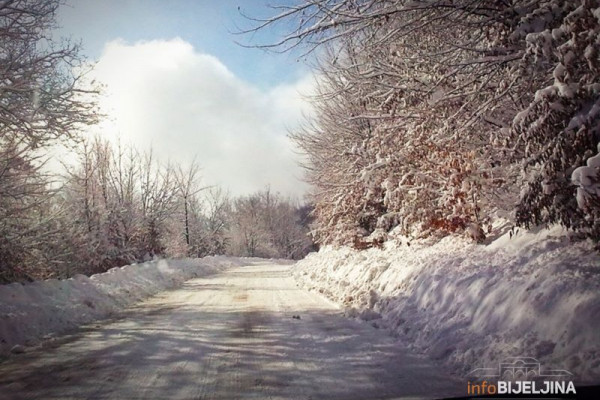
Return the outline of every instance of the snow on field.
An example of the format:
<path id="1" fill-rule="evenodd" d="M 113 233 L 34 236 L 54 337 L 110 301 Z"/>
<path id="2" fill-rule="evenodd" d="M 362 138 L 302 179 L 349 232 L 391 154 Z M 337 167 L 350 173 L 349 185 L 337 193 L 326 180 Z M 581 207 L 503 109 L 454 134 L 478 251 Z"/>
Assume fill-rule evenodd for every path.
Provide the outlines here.
<path id="1" fill-rule="evenodd" d="M 572 243 L 563 229 L 556 227 L 536 232 L 522 232 L 512 236 L 508 232 L 488 245 L 479 245 L 460 239 L 448 237 L 432 245 L 417 242 L 389 245 L 383 249 L 358 251 L 347 248 L 325 248 L 299 262 L 294 271 L 296 279 L 302 286 L 322 293 L 345 308 L 348 315 L 358 317 L 376 326 L 388 328 L 416 350 L 427 354 L 466 375 L 475 368 L 496 366 L 507 357 L 535 357 L 547 368 L 566 369 L 573 373 L 577 382 L 600 383 L 600 257 L 590 242 Z"/>
<path id="2" fill-rule="evenodd" d="M 52 279 L 24 284 L 16 283 L 0 286 L 0 356 L 8 353 L 12 349 L 14 353 L 22 351 L 22 345 L 35 344 L 41 339 L 66 332 L 78 326 L 98 319 L 105 318 L 125 307 L 163 290 L 178 286 L 186 280 L 216 272 L 233 265 L 242 265 L 243 259 L 216 256 L 199 259 L 160 260 L 114 268 L 104 273 L 91 276 L 78 275 L 73 278 L 62 280 Z"/>

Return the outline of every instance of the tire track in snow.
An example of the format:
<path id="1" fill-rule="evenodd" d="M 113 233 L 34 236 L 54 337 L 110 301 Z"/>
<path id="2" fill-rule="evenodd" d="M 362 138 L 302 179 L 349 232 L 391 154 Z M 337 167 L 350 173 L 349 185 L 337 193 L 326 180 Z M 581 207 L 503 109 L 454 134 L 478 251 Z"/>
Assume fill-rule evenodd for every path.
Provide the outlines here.
<path id="1" fill-rule="evenodd" d="M 250 265 L 234 268 L 214 276 L 189 281 L 180 289 L 162 293 L 128 310 L 122 319 L 90 328 L 71 341 L 52 349 L 28 353 L 0 364 L 0 393 L 8 394 L 8 399 L 42 398 L 49 399 L 230 399 L 234 398 L 271 399 L 361 399 L 406 397 L 425 398 L 464 394 L 464 384 L 425 358 L 413 354 L 389 335 L 366 324 L 344 318 L 340 310 L 319 296 L 298 288 L 290 275 L 290 265 L 272 265 L 263 261 L 249 261 Z"/>

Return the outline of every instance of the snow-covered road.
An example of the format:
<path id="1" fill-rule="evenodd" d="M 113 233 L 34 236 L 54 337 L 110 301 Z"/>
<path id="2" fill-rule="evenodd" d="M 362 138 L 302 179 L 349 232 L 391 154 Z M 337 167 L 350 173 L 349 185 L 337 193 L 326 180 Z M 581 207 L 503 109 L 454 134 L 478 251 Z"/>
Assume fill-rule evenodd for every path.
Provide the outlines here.
<path id="1" fill-rule="evenodd" d="M 35 350 L 12 358 L 0 365 L 0 391 L 3 399 L 231 399 L 241 398 L 267 399 L 325 399 L 430 398 L 465 395 L 466 382 L 453 376 L 431 361 L 413 354 L 386 333 L 365 323 L 344 318 L 336 307 L 321 297 L 298 288 L 290 274 L 290 266 L 256 261 L 247 266 L 233 268 L 217 275 L 188 281 L 182 288 L 162 293 L 128 310 L 115 322 L 91 324 L 54 347 Z"/>

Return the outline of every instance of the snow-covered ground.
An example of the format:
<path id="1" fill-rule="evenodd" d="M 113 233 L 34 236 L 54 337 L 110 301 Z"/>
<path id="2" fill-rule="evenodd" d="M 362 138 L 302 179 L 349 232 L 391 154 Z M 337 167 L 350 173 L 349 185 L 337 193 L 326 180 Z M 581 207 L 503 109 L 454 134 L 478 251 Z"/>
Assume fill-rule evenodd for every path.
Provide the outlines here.
<path id="1" fill-rule="evenodd" d="M 535 232 L 506 233 L 487 245 L 478 245 L 466 240 L 448 237 L 435 244 L 417 242 L 389 245 L 384 248 L 358 251 L 347 248 L 325 248 L 299 262 L 292 272 L 301 286 L 320 292 L 344 307 L 347 314 L 361 318 L 377 326 L 389 328 L 417 351 L 421 351 L 466 375 L 475 368 L 494 367 L 508 357 L 535 357 L 544 367 L 570 370 L 577 382 L 600 383 L 600 256 L 591 242 L 572 243 L 563 229 L 556 227 Z"/>
<path id="2" fill-rule="evenodd" d="M 165 292 L 139 303 L 128 311 L 125 318 L 92 326 L 61 345 L 13 357 L 0 365 L 0 396 L 1 400 L 44 399 L 142 399 L 147 400 L 208 399 L 212 400 L 251 399 L 297 400 L 302 399 L 362 400 L 369 399 L 428 399 L 466 395 L 466 382 L 436 363 L 414 354 L 384 332 L 344 317 L 338 308 L 321 296 L 298 289 L 290 273 L 291 265 L 272 261 L 255 259 L 245 260 L 247 265 L 231 268 L 217 274 L 187 281 L 181 288 Z"/>
<path id="3" fill-rule="evenodd" d="M 78 275 L 71 279 L 61 280 L 53 279 L 24 284 L 16 283 L 0 286 L 0 356 L 6 354 L 11 350 L 20 351 L 20 346 L 36 344 L 39 340 L 66 332 L 80 325 L 109 316 L 123 308 L 165 289 L 176 287 L 189 279 L 217 272 L 227 267 L 244 264 L 244 259 L 218 256 L 199 259 L 160 260 L 114 268 L 104 273 L 91 276 Z"/>

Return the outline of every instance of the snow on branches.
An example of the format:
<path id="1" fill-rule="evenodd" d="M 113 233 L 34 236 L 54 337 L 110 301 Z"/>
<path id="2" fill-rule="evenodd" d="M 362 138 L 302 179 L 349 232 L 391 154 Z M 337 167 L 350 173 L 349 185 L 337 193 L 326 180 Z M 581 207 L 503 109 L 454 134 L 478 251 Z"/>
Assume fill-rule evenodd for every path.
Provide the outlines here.
<path id="1" fill-rule="evenodd" d="M 522 20 L 528 21 L 535 15 L 547 22 L 538 29 L 525 34 L 526 52 L 521 62 L 524 77 L 531 76 L 542 77 L 537 81 L 544 82 L 537 90 L 532 101 L 514 118 L 513 127 L 523 154 L 523 164 L 528 177 L 527 184 L 517 209 L 517 222 L 525 225 L 557 222 L 596 238 L 600 238 L 600 213 L 597 200 L 595 206 L 587 200 L 584 170 L 575 170 L 595 154 L 600 137 L 600 61 L 598 52 L 600 45 L 600 5 L 598 1 L 585 0 L 577 2 L 547 2 Z M 572 184 L 571 177 L 579 188 Z M 527 22 L 522 25 L 533 26 Z M 581 207 L 583 201 L 587 206 Z"/>
<path id="2" fill-rule="evenodd" d="M 304 45 L 308 52 L 318 47 L 318 91 L 314 99 L 316 120 L 291 136 L 308 156 L 307 177 L 314 187 L 315 217 L 314 235 L 320 243 L 379 244 L 392 230 L 412 237 L 464 232 L 478 240 L 484 239 L 484 229 L 497 211 L 516 212 L 516 222 L 521 225 L 559 223 L 592 236 L 597 235 L 597 214 L 578 207 L 571 173 L 593 155 L 599 139 L 598 64 L 600 13 L 597 0 L 503 2 L 484 0 L 461 2 L 438 0 L 404 1 L 305 0 L 278 8 L 280 14 L 260 22 L 257 29 L 295 19 L 296 28 L 284 34 L 280 42 L 259 47 L 288 49 Z"/>

